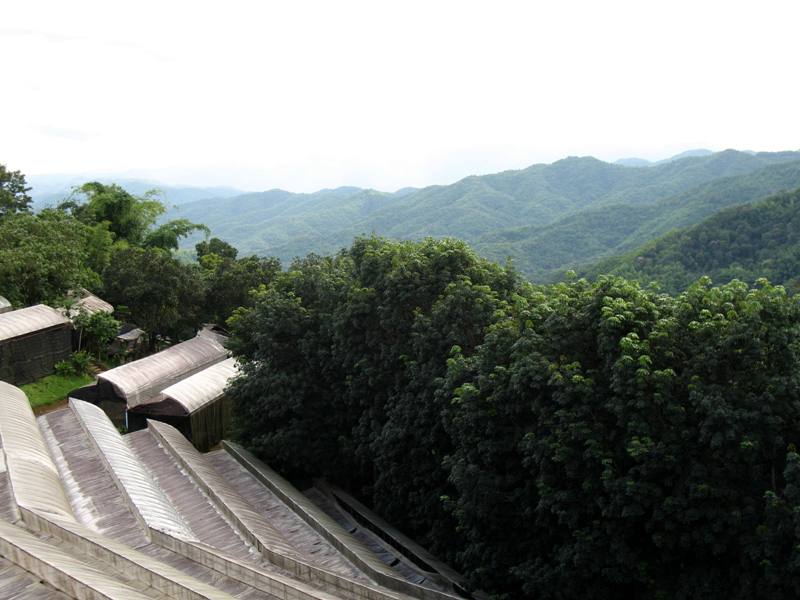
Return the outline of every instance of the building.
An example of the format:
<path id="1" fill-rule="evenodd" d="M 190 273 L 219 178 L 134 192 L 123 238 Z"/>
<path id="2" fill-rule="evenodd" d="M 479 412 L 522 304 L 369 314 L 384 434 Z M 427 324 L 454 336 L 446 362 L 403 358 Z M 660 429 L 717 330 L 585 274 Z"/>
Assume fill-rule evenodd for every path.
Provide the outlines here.
<path id="1" fill-rule="evenodd" d="M 70 397 L 89 401 L 100 406 L 118 426 L 127 426 L 127 411 L 143 404 L 161 401 L 160 393 L 168 387 L 186 378 L 228 358 L 228 352 L 223 345 L 224 337 L 208 331 L 203 330 L 193 338 L 146 357 L 122 365 L 99 374 L 95 384 L 71 392 Z"/>
<path id="2" fill-rule="evenodd" d="M 231 413 L 229 400 L 224 393 L 229 381 L 236 376 L 238 371 L 235 358 L 228 358 L 186 378 L 162 390 L 153 402 L 143 403 L 128 410 L 128 427 L 131 432 L 147 427 L 147 419 L 153 419 L 167 423 L 175 427 L 201 451 L 206 451 L 221 441 L 229 430 Z"/>
<path id="3" fill-rule="evenodd" d="M 423 566 L 371 529 L 381 525 L 361 507 L 356 517 L 337 498 L 342 493 L 335 491 L 320 505 L 240 447 L 224 442 L 223 448 L 204 454 L 198 451 L 172 426 L 152 420 L 140 431 L 122 436 L 101 409 L 87 402 L 71 400 L 68 407 L 35 418 L 24 392 L 0 381 L 0 597 L 33 600 L 101 599 L 168 599 L 417 600 L 458 600 L 458 586 L 431 565 Z M 367 518 L 371 527 L 359 524 Z"/>
<path id="4" fill-rule="evenodd" d="M 12 311 L 0 313 L 0 380 L 19 385 L 33 381 L 54 372 L 54 367 L 57 362 L 69 359 L 71 352 L 72 323 L 58 311 L 46 305 L 36 305 Z"/>

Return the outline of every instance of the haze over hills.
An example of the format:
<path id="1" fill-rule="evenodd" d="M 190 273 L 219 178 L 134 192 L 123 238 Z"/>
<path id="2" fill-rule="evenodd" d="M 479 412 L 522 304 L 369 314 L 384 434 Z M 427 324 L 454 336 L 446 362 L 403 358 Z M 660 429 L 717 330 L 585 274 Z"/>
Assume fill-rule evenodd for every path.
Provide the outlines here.
<path id="1" fill-rule="evenodd" d="M 25 177 L 32 189 L 33 207 L 37 211 L 43 208 L 57 205 L 72 193 L 73 188 L 89 181 L 98 181 L 102 183 L 116 183 L 132 194 L 141 195 L 150 190 L 156 189 L 161 192 L 161 198 L 167 206 L 177 205 L 208 198 L 223 198 L 242 194 L 244 191 L 225 186 L 205 187 L 167 185 L 156 181 L 108 176 L 76 175 L 34 175 Z"/>
<path id="2" fill-rule="evenodd" d="M 613 163 L 615 164 L 632 167 L 646 167 L 664 164 L 684 158 L 706 156 L 713 154 L 713 151 L 706 149 L 694 149 L 692 150 L 688 150 L 668 158 L 656 161 L 651 161 L 646 159 L 635 157 L 619 159 Z"/>
<path id="3" fill-rule="evenodd" d="M 647 168 L 632 168 L 606 163 L 590 157 L 570 157 L 551 164 L 539 164 L 520 170 L 465 178 L 452 184 L 390 193 L 346 187 L 303 195 L 279 190 L 185 203 L 169 213 L 169 218 L 183 217 L 208 224 L 213 234 L 237 246 L 241 252 L 277 256 L 285 262 L 309 252 L 331 253 L 349 244 L 356 235 L 373 233 L 400 239 L 418 239 L 428 236 L 455 236 L 474 244 L 480 252 L 499 261 L 510 255 L 523 272 L 537 278 L 552 277 L 559 269 L 592 261 L 660 235 L 671 222 L 675 226 L 695 223 L 720 206 L 755 200 L 766 194 L 800 185 L 797 168 L 755 174 L 765 168 L 800 160 L 800 152 L 751 153 L 729 150 L 706 155 L 685 157 Z M 545 227 L 566 228 L 575 240 L 563 255 L 547 253 L 558 248 L 537 242 L 548 237 Z M 592 236 L 597 219 L 616 212 L 623 215 L 608 232 L 600 232 L 602 240 L 585 243 L 580 239 L 584 230 Z M 729 178 L 719 184 L 737 191 L 714 198 L 715 185 L 704 189 L 702 185 Z M 706 198 L 692 209 L 694 194 Z M 753 181 L 735 179 L 753 174 Z"/>

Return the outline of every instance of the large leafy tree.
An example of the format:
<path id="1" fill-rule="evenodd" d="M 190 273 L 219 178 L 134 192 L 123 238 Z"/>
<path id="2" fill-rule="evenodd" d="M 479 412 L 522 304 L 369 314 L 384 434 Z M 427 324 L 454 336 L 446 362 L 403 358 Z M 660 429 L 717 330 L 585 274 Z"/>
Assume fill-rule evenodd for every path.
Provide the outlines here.
<path id="1" fill-rule="evenodd" d="M 270 283 L 280 271 L 280 263 L 277 259 L 252 256 L 237 259 L 237 250 L 217 237 L 196 244 L 198 260 L 205 284 L 206 297 L 204 315 L 205 320 L 222 324 L 230 317 L 236 308 L 253 305 L 252 291 Z"/>
<path id="2" fill-rule="evenodd" d="M 310 257 L 296 262 L 263 292 L 254 309 L 240 312 L 232 322 L 237 335 L 237 346 L 248 376 L 235 385 L 232 393 L 237 406 L 237 421 L 242 439 L 290 473 L 323 474 L 365 491 L 382 514 L 405 523 L 406 529 L 445 550 L 455 535 L 454 524 L 439 498 L 450 491 L 441 458 L 452 449 L 439 416 L 448 398 L 436 393 L 438 379 L 445 375 L 447 358 L 453 344 L 470 353 L 481 340 L 483 330 L 507 304 L 519 283 L 514 275 L 477 257 L 463 242 L 448 240 L 397 243 L 377 238 L 361 238 L 335 258 Z"/>
<path id="3" fill-rule="evenodd" d="M 26 184 L 25 177 L 20 171 L 9 171 L 5 165 L 0 164 L 0 217 L 9 214 L 19 212 L 29 212 L 32 199 L 28 194 L 31 188 Z"/>
<path id="4" fill-rule="evenodd" d="M 115 242 L 124 242 L 130 245 L 156 247 L 164 249 L 177 249 L 179 240 L 196 230 L 209 231 L 205 225 L 192 223 L 185 219 L 180 219 L 167 222 L 155 227 L 156 221 L 166 210 L 164 205 L 158 198 L 158 190 L 152 190 L 141 196 L 135 196 L 117 184 L 104 184 L 97 182 L 89 182 L 74 189 L 73 196 L 59 205 L 60 209 L 69 212 L 82 222 L 93 225 L 104 224 L 114 237 Z"/>
<path id="5" fill-rule="evenodd" d="M 60 212 L 47 210 L 38 215 L 23 213 L 6 215 L 0 222 L 0 288 L 3 294 L 16 305 L 21 306 L 59 300 L 68 290 L 80 287 L 97 288 L 100 284 L 99 272 L 108 264 L 111 241 L 105 230 L 88 226 Z"/>
<path id="6" fill-rule="evenodd" d="M 203 281 L 197 266 L 180 262 L 168 252 L 158 248 L 116 247 L 113 252 L 110 262 L 103 274 L 106 299 L 113 304 L 126 306 L 131 319 L 150 334 L 151 344 L 160 336 L 176 340 L 192 336 L 200 320 L 204 295 Z"/>

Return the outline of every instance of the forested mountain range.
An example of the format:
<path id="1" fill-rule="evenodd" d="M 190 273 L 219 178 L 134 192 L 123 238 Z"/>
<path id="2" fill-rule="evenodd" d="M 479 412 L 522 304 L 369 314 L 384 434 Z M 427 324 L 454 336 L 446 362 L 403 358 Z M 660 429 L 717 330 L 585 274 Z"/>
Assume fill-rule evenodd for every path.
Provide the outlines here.
<path id="1" fill-rule="evenodd" d="M 755 203 L 728 208 L 717 213 L 696 225 L 673 231 L 627 254 L 602 261 L 586 270 L 584 274 L 594 277 L 600 274 L 615 274 L 644 282 L 657 281 L 665 291 L 679 292 L 701 277 L 708 276 L 715 282 L 724 283 L 735 278 L 751 283 L 764 276 L 772 282 L 783 284 L 796 291 L 800 288 L 800 189 L 792 192 L 778 194 Z"/>
<path id="2" fill-rule="evenodd" d="M 589 157 L 570 157 L 551 164 L 537 164 L 525 169 L 465 178 L 455 183 L 391 193 L 347 187 L 299 195 L 280 190 L 188 202 L 171 211 L 168 216 L 207 223 L 213 235 L 226 239 L 245 253 L 278 256 L 284 263 L 310 252 L 328 254 L 348 245 L 356 235 L 373 233 L 400 239 L 451 236 L 467 240 L 486 256 L 500 261 L 511 255 L 521 272 L 537 280 L 553 278 L 561 271 L 636 247 L 674 227 L 696 223 L 716 210 L 732 204 L 752 201 L 771 193 L 800 186 L 800 152 L 754 153 L 729 150 L 708 155 L 691 156 L 644 168 L 614 165 Z"/>
<path id="3" fill-rule="evenodd" d="M 519 269 L 534 280 L 547 281 L 559 279 L 567 268 L 579 270 L 604 258 L 628 252 L 674 229 L 694 224 L 727 207 L 760 200 L 771 194 L 800 187 L 800 160 L 769 166 L 750 173 L 712 180 L 680 194 L 642 205 L 618 204 L 584 210 L 545 226 L 534 226 L 508 230 L 484 236 L 472 244 L 480 253 L 492 259 L 501 261 L 507 256 L 513 256 Z"/>

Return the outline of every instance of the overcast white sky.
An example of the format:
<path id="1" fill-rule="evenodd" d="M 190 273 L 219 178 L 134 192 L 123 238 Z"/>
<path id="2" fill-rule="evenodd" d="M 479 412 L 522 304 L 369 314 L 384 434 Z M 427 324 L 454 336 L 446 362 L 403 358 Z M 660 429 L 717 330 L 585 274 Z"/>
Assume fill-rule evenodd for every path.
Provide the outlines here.
<path id="1" fill-rule="evenodd" d="M 529 2 L 409 1 L 152 2 L 12 1 L 3 3 L 0 19 L 1 90 L 0 162 L 29 174 L 114 172 L 188 185 L 226 184 L 245 189 L 283 188 L 301 192 L 348 184 L 391 190 L 404 186 L 451 182 L 466 175 L 493 172 L 587 153 L 609 161 L 632 155 L 659 159 L 690 148 L 775 150 L 800 148 L 800 51 L 797 44 L 800 1 L 569 1 Z"/>

